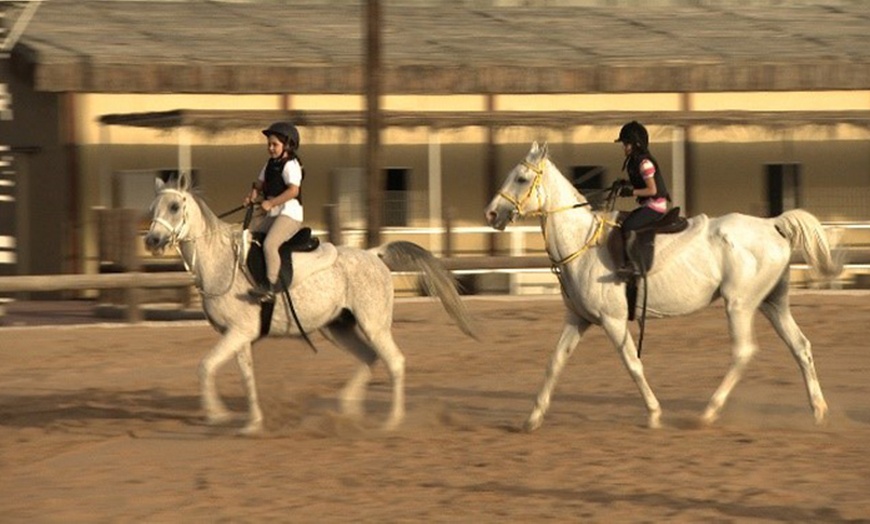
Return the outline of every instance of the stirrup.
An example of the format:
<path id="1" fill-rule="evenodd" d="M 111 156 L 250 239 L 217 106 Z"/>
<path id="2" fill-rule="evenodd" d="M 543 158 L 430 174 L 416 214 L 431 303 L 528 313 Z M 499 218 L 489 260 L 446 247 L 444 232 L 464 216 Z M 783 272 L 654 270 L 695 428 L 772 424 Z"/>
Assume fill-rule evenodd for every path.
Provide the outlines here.
<path id="1" fill-rule="evenodd" d="M 261 284 L 259 284 L 248 292 L 249 296 L 261 302 L 274 302 L 275 298 L 275 294 L 274 289 Z"/>
<path id="2" fill-rule="evenodd" d="M 633 266 L 624 266 L 616 269 L 615 272 L 616 275 L 619 279 L 627 281 L 633 278 L 641 276 L 640 272 Z"/>

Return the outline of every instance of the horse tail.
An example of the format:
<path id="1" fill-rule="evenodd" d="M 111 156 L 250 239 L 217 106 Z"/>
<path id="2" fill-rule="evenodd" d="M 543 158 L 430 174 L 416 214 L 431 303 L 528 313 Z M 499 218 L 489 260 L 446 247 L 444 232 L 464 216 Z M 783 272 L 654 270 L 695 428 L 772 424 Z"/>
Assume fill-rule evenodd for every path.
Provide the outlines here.
<path id="1" fill-rule="evenodd" d="M 837 251 L 835 242 L 831 241 L 817 218 L 807 211 L 800 209 L 794 209 L 785 212 L 774 218 L 776 229 L 789 241 L 793 251 L 798 250 L 802 251 L 805 260 L 812 269 L 828 279 L 838 276 L 843 270 L 842 251 Z"/>
<path id="2" fill-rule="evenodd" d="M 469 314 L 459 294 L 457 281 L 452 274 L 439 259 L 423 247 L 408 241 L 395 241 L 372 249 L 392 271 L 400 271 L 417 272 L 421 274 L 424 287 L 429 295 L 438 297 L 448 314 L 455 320 L 462 331 L 474 339 L 478 339 Z"/>

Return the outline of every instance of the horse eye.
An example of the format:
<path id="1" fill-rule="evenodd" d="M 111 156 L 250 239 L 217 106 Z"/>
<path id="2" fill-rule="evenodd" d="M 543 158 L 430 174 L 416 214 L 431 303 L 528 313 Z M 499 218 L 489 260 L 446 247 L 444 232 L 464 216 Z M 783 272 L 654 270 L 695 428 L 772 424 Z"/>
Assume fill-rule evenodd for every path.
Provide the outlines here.
<path id="1" fill-rule="evenodd" d="M 179 203 L 175 202 L 174 202 L 169 206 L 170 212 L 175 213 L 176 213 L 180 210 L 180 206 Z"/>

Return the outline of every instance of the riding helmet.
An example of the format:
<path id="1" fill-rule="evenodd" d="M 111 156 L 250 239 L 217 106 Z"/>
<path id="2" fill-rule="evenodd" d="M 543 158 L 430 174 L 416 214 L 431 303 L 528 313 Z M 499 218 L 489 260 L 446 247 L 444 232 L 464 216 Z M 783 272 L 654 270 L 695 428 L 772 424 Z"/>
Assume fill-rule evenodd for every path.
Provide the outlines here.
<path id="1" fill-rule="evenodd" d="M 628 143 L 638 147 L 642 150 L 648 149 L 649 143 L 649 134 L 645 127 L 637 121 L 632 121 L 622 126 L 619 136 L 614 142 Z"/>
<path id="2" fill-rule="evenodd" d="M 275 122 L 266 129 L 262 130 L 262 133 L 266 136 L 275 135 L 282 139 L 283 142 L 293 149 L 298 149 L 300 142 L 299 132 L 293 124 L 288 122 Z"/>

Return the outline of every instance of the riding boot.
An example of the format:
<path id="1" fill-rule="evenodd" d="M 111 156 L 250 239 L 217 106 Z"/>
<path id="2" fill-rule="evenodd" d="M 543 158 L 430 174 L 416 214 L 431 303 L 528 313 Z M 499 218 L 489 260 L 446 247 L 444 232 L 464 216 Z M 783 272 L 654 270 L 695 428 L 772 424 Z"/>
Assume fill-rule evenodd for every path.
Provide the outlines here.
<path id="1" fill-rule="evenodd" d="M 641 275 L 635 264 L 631 256 L 629 256 L 629 250 L 635 244 L 636 235 L 633 231 L 629 231 L 629 238 L 622 237 L 622 242 L 619 247 L 619 256 L 621 256 L 620 265 L 616 268 L 615 273 L 618 278 L 622 280 L 627 281 Z"/>
<path id="2" fill-rule="evenodd" d="M 266 285 L 259 282 L 254 288 L 249 291 L 249 296 L 261 302 L 274 302 L 275 298 L 275 294 L 278 289 L 278 284 L 272 284 Z"/>

